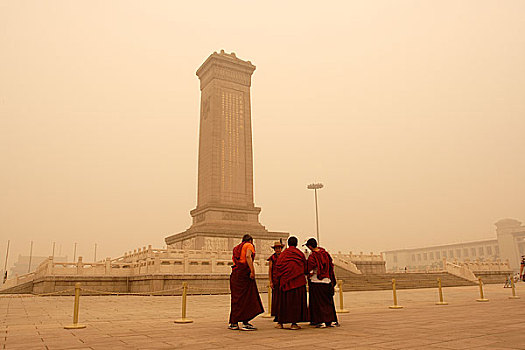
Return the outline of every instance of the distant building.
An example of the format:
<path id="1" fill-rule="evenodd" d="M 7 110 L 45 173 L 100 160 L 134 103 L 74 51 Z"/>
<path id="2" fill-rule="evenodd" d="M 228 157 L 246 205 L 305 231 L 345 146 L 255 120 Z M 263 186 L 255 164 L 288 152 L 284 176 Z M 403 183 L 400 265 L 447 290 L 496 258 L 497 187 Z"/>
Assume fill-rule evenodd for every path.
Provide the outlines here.
<path id="1" fill-rule="evenodd" d="M 512 269 L 518 271 L 520 266 L 521 256 L 525 255 L 525 227 L 520 221 L 512 219 L 503 219 L 495 223 L 497 236 L 495 239 L 461 243 L 449 244 L 428 247 L 394 250 L 382 252 L 386 262 L 387 271 L 403 271 L 405 267 L 409 270 L 423 270 L 427 268 L 434 268 L 441 267 L 443 258 L 445 258 L 449 261 L 484 260 L 508 259 Z"/>
<path id="2" fill-rule="evenodd" d="M 50 257 L 47 256 L 43 257 L 44 256 L 31 256 L 31 267 L 29 270 L 29 264 L 30 256 L 25 256 L 19 255 L 17 260 L 11 268 L 9 272 L 9 278 L 13 277 L 17 275 L 22 275 L 36 270 L 37 267 L 45 260 Z M 62 261 L 67 261 L 67 257 L 56 257 L 55 255 L 55 260 Z"/>

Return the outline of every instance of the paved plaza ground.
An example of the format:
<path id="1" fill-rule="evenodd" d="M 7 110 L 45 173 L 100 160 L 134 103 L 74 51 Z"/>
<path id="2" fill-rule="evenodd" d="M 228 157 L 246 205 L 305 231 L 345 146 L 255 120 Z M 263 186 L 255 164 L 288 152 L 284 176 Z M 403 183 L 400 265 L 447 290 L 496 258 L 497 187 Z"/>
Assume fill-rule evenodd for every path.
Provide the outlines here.
<path id="1" fill-rule="evenodd" d="M 271 319 L 258 317 L 252 323 L 260 329 L 252 332 L 233 331 L 226 329 L 229 310 L 229 295 L 188 296 L 188 317 L 195 321 L 190 324 L 174 324 L 174 320 L 181 317 L 181 297 L 140 296 L 85 296 L 80 299 L 80 323 L 86 324 L 88 328 L 77 330 L 66 330 L 62 327 L 72 322 L 73 297 L 22 297 L 0 296 L 0 349 L 189 349 L 306 349 L 310 348 L 329 349 L 525 349 L 525 284 L 518 283 L 518 293 L 523 290 L 522 299 L 510 300 L 511 291 L 499 285 L 485 285 L 485 296 L 491 301 L 483 303 L 477 302 L 479 290 L 477 286 L 445 288 L 444 293 L 449 305 L 436 307 L 437 291 L 433 289 L 399 290 L 398 295 L 399 303 L 404 309 L 392 310 L 387 307 L 392 304 L 392 291 L 348 292 L 344 294 L 346 307 L 351 313 L 340 315 L 341 328 L 314 329 L 306 325 L 298 331 L 275 329 Z M 266 301 L 266 295 L 262 293 L 262 300 Z"/>

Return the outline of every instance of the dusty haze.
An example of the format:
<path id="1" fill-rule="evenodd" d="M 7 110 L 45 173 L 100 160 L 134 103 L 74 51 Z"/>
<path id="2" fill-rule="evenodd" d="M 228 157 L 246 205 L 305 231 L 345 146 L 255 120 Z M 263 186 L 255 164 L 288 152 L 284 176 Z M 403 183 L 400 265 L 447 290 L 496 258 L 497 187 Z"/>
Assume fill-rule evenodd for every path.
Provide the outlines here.
<path id="1" fill-rule="evenodd" d="M 495 236 L 493 223 L 505 216 L 525 221 L 525 1 L 346 1 L 326 3 L 297 1 L 253 2 L 238 1 L 202 2 L 140 1 L 41 2 L 0 0 L 0 260 L 3 267 L 7 239 L 11 239 L 11 263 L 19 253 L 28 255 L 30 239 L 35 241 L 34 255 L 50 255 L 53 240 L 62 254 L 73 256 L 73 242 L 79 242 L 78 254 L 91 261 L 95 242 L 98 246 L 98 257 L 114 256 L 143 245 L 163 246 L 167 235 L 185 230 L 190 224 L 189 211 L 196 205 L 199 107 L 199 82 L 194 72 L 212 52 L 223 49 L 257 65 L 252 82 L 252 107 L 255 191 L 255 203 L 262 208 L 261 221 L 268 229 L 287 231 L 304 238 L 315 234 L 313 193 L 305 188 L 308 183 L 319 181 L 326 186 L 319 193 L 321 244 L 333 250 L 372 251 L 483 239 Z"/>

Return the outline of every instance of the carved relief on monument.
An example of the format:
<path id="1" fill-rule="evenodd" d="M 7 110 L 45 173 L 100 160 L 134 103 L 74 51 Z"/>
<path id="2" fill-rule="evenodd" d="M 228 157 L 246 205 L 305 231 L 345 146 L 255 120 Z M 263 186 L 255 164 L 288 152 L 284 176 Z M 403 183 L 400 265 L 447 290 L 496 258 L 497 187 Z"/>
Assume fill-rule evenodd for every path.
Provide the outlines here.
<path id="1" fill-rule="evenodd" d="M 242 72 L 242 71 L 233 70 L 223 67 L 214 67 L 207 71 L 201 78 L 201 89 L 205 86 L 213 79 L 219 79 L 250 87 L 251 83 L 251 73 Z"/>
<path id="2" fill-rule="evenodd" d="M 195 223 L 199 223 L 204 221 L 205 219 L 205 213 L 201 213 L 203 214 L 200 214 L 196 216 L 195 217 Z"/>
<path id="3" fill-rule="evenodd" d="M 255 243 L 256 252 L 262 253 L 264 257 L 266 254 L 271 255 L 273 251 L 272 247 L 274 242 L 270 240 L 256 239 L 254 243 Z"/>
<path id="4" fill-rule="evenodd" d="M 222 219 L 225 220 L 244 221 L 248 221 L 248 219 L 247 215 L 242 213 L 238 213 L 224 212 L 222 216 Z"/>
<path id="5" fill-rule="evenodd" d="M 193 238 L 185 240 L 182 243 L 182 249 L 189 249 L 187 250 L 195 249 L 195 239 Z"/>
<path id="6" fill-rule="evenodd" d="M 243 85 L 250 85 L 251 78 L 251 74 L 246 73 L 238 71 L 222 68 L 217 68 L 215 71 L 214 77 L 228 81 L 239 83 Z"/>
<path id="7" fill-rule="evenodd" d="M 228 238 L 212 237 L 205 237 L 204 240 L 204 250 L 217 251 L 225 251 L 229 250 L 228 243 Z"/>

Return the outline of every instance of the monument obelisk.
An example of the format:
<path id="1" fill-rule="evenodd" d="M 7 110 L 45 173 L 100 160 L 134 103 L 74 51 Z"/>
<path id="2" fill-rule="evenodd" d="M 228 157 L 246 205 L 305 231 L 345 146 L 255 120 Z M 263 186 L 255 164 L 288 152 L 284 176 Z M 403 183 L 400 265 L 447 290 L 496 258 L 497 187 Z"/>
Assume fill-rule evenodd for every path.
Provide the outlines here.
<path id="1" fill-rule="evenodd" d="M 281 232 L 270 232 L 260 223 L 258 218 L 261 208 L 255 206 L 253 191 L 253 162 L 250 96 L 251 76 L 256 67 L 249 61 L 244 61 L 236 57 L 235 53 L 228 54 L 222 51 L 211 54 L 196 72 L 200 80 L 201 96 L 197 207 L 190 212 L 193 220 L 191 227 L 185 231 L 165 238 L 166 243 L 172 247 L 182 249 L 213 250 L 229 250 L 238 243 L 244 234 L 248 233 L 253 236 L 258 251 L 269 251 L 273 241 L 287 238 L 288 234 Z"/>

